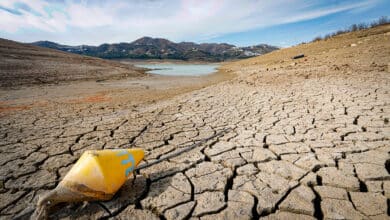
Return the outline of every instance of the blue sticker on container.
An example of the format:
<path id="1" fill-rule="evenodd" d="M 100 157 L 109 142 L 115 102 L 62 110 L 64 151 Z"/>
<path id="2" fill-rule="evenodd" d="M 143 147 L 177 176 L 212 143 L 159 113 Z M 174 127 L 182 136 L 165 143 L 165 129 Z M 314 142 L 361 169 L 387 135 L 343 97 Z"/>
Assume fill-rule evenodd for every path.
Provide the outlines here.
<path id="1" fill-rule="evenodd" d="M 129 152 L 125 150 L 122 151 L 117 154 L 119 156 L 127 155 L 128 157 L 128 158 L 121 161 L 121 164 L 124 165 L 130 164 L 130 165 L 125 171 L 125 176 L 127 177 L 133 170 L 135 165 L 135 161 L 133 155 Z"/>

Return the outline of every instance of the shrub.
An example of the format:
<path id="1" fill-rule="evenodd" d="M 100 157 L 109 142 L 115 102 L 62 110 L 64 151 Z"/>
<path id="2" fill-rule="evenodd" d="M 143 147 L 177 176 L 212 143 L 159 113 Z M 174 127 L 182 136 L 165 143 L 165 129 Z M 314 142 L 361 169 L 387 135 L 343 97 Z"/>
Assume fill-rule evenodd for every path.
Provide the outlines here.
<path id="1" fill-rule="evenodd" d="M 381 16 L 377 22 L 378 25 L 382 25 L 385 24 L 390 23 L 390 19 L 386 16 L 382 16 L 382 18 Z"/>
<path id="2" fill-rule="evenodd" d="M 351 32 L 362 30 L 382 25 L 388 24 L 390 23 L 390 19 L 386 16 L 383 16 L 378 19 L 370 23 L 369 25 L 365 23 L 353 24 L 347 29 L 343 30 L 339 30 L 335 32 L 327 34 L 322 38 L 321 36 L 318 36 L 313 39 L 312 42 L 323 40 L 326 40 L 335 36 L 346 33 Z"/>
<path id="3" fill-rule="evenodd" d="M 317 37 L 313 39 L 313 43 L 314 42 L 322 40 L 322 37 L 321 36 L 317 36 Z"/>
<path id="4" fill-rule="evenodd" d="M 361 23 L 359 24 L 358 25 L 358 30 L 363 30 L 368 28 L 367 24 L 365 23 Z"/>
<path id="5" fill-rule="evenodd" d="M 358 25 L 356 24 L 354 24 L 350 26 L 349 31 L 351 32 L 359 30 L 358 27 Z"/>

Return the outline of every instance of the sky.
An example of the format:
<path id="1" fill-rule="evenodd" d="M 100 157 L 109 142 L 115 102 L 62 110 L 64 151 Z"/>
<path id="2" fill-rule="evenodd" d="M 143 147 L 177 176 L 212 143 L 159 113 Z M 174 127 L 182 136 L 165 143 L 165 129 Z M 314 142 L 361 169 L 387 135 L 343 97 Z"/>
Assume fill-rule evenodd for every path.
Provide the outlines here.
<path id="1" fill-rule="evenodd" d="M 106 0 L 0 0 L 0 37 L 22 42 L 32 42 L 42 40 L 47 40 L 68 45 L 98 45 L 106 43 L 131 42 L 141 37 L 145 36 L 165 38 L 175 42 L 190 41 L 200 43 L 228 43 L 240 46 L 246 46 L 264 43 L 282 47 L 286 47 L 311 40 L 315 37 L 345 28 L 354 23 L 370 22 L 382 16 L 390 16 L 390 0 L 244 0 Z"/>

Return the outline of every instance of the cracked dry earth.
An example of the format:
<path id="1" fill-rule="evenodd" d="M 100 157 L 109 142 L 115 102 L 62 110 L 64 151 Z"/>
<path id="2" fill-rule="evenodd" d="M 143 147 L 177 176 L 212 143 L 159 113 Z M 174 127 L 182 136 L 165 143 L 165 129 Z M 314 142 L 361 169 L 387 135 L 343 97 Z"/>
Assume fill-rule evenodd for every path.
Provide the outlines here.
<path id="1" fill-rule="evenodd" d="M 108 103 L 101 103 L 81 105 L 66 105 L 52 109 L 44 107 L 20 111 L 1 118 L 1 219 L 28 218 L 39 195 L 53 188 L 85 150 L 131 147 L 142 147 L 147 153 L 144 164 L 175 152 L 186 146 L 211 136 L 224 129 L 232 128 L 220 137 L 211 140 L 181 155 L 139 171 L 131 177 L 111 201 L 60 205 L 51 211 L 51 218 L 120 219 L 238 219 L 388 219 L 390 191 L 390 123 L 390 73 L 386 70 L 374 69 L 367 71 L 362 67 L 350 67 L 348 76 L 338 73 L 314 77 L 289 77 L 297 70 L 308 73 L 327 70 L 312 68 L 314 64 L 319 66 L 318 61 L 309 67 L 300 62 L 296 68 L 267 71 L 262 67 L 252 66 L 231 68 L 239 76 L 235 79 L 152 104 L 138 107 L 122 105 L 113 107 Z M 267 74 L 289 78 L 280 82 L 261 81 Z"/>

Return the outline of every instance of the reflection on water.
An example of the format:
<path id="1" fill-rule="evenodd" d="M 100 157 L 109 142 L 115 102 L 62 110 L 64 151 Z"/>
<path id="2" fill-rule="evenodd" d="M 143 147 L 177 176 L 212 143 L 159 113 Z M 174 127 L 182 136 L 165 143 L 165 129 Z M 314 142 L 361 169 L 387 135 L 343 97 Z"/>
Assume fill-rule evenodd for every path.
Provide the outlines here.
<path id="1" fill-rule="evenodd" d="M 151 69 L 153 70 L 147 72 L 149 73 L 162 75 L 179 76 L 195 76 L 206 75 L 215 72 L 219 65 L 217 64 L 174 64 L 168 63 L 170 64 L 136 64 L 135 66 Z"/>

